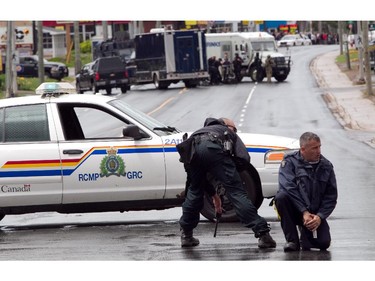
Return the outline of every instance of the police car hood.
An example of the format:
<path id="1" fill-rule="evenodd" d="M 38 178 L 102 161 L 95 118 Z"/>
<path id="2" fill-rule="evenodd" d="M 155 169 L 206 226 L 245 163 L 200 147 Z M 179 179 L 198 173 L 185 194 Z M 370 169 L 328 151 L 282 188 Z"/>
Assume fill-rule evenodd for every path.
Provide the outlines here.
<path id="1" fill-rule="evenodd" d="M 288 137 L 272 135 L 262 134 L 242 133 L 238 133 L 238 135 L 242 140 L 246 146 L 264 147 L 268 147 L 271 149 L 298 149 L 299 147 L 299 143 L 298 139 L 296 139 Z"/>
<path id="2" fill-rule="evenodd" d="M 255 147 L 275 149 L 299 149 L 299 140 L 293 138 L 281 136 L 272 135 L 264 134 L 242 133 L 238 133 L 238 135 L 247 147 L 252 146 L 250 147 Z M 183 137 L 185 133 L 189 136 L 194 132 L 183 132 L 176 135 L 163 137 L 165 144 L 177 144 L 182 141 Z M 173 141 L 170 140 L 173 139 Z"/>

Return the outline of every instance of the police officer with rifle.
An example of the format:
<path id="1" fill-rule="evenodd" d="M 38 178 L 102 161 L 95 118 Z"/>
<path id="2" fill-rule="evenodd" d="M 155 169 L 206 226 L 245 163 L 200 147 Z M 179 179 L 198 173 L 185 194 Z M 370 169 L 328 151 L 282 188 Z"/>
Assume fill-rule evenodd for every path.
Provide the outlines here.
<path id="1" fill-rule="evenodd" d="M 270 228 L 266 220 L 262 217 L 258 215 L 256 208 L 248 197 L 243 185 L 237 168 L 245 163 L 250 162 L 250 157 L 244 144 L 237 134 L 237 130 L 233 121 L 226 118 L 214 119 L 216 118 L 207 118 L 202 128 L 196 131 L 187 139 L 177 145 L 177 149 L 180 155 L 180 161 L 184 163 L 188 183 L 185 201 L 182 206 L 182 215 L 179 221 L 181 233 L 181 247 L 193 247 L 199 245 L 199 240 L 193 236 L 193 231 L 199 223 L 200 216 L 200 212 L 204 204 L 204 196 L 205 192 L 212 197 L 216 213 L 220 215 L 223 211 L 220 197 L 217 193 L 214 187 L 207 184 L 207 174 L 211 175 L 224 186 L 228 198 L 234 206 L 237 215 L 244 226 L 252 229 L 256 238 L 259 238 L 258 243 L 258 248 L 276 248 L 276 243 L 270 235 Z"/>

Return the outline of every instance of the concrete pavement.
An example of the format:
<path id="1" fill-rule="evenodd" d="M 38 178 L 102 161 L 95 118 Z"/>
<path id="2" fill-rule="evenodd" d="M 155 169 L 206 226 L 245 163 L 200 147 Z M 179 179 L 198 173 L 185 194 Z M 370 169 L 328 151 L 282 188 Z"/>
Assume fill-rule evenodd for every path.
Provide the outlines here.
<path id="1" fill-rule="evenodd" d="M 324 92 L 324 97 L 330 109 L 344 128 L 354 130 L 358 130 L 370 132 L 374 132 L 374 138 L 371 143 L 375 146 L 375 106 L 374 102 L 364 96 L 365 85 L 354 85 L 344 72 L 342 72 L 335 62 L 335 58 L 339 55 L 338 51 L 334 51 L 322 55 L 316 58 L 311 64 L 311 68 L 316 77 L 317 82 Z"/>

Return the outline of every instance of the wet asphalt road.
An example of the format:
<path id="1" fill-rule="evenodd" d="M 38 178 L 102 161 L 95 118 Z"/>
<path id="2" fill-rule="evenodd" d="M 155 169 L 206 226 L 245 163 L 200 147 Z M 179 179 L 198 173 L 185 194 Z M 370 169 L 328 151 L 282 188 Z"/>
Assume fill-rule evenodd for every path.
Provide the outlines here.
<path id="1" fill-rule="evenodd" d="M 245 228 L 239 223 L 219 223 L 216 239 L 213 236 L 215 224 L 202 218 L 201 222 L 195 230 L 195 236 L 202 242 L 199 246 L 187 249 L 181 248 L 180 243 L 178 219 L 181 211 L 179 207 L 164 211 L 132 212 L 124 214 L 114 213 L 82 215 L 57 215 L 53 213 L 45 213 L 43 219 L 36 219 L 36 215 L 25 215 L 30 217 L 28 222 L 5 226 L 1 227 L 0 238 L 1 253 L 0 260 L 5 261 L 10 260 L 33 261 L 49 260 L 56 261 L 63 260 L 78 261 L 82 260 L 91 261 L 148 261 L 152 260 L 161 261 L 186 261 L 190 260 L 209 261 L 260 261 L 265 260 L 276 261 L 295 260 L 324 261 L 328 260 L 339 261 L 359 261 L 375 259 L 375 244 L 371 238 L 373 218 L 352 219 L 333 217 L 329 219 L 333 239 L 332 244 L 328 251 L 305 251 L 290 253 L 283 253 L 284 239 L 280 224 L 272 207 L 262 206 L 258 212 L 267 219 L 271 227 L 271 233 L 278 244 L 276 249 L 258 249 L 257 240 L 250 229 Z M 157 220 L 151 218 L 160 217 Z"/>

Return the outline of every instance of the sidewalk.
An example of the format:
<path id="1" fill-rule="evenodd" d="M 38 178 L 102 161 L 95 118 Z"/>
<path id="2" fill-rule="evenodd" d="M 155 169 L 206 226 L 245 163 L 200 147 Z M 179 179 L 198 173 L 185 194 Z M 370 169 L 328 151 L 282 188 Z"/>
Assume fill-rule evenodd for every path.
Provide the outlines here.
<path id="1" fill-rule="evenodd" d="M 362 90 L 366 87 L 362 85 L 353 85 L 352 81 L 345 75 L 335 63 L 335 59 L 338 55 L 338 51 L 334 51 L 317 57 L 312 63 L 311 67 L 319 85 L 324 91 L 324 97 L 330 109 L 344 128 L 365 131 L 374 133 L 375 138 L 375 105 L 373 101 L 364 97 Z M 375 144 L 374 140 L 371 141 Z"/>

